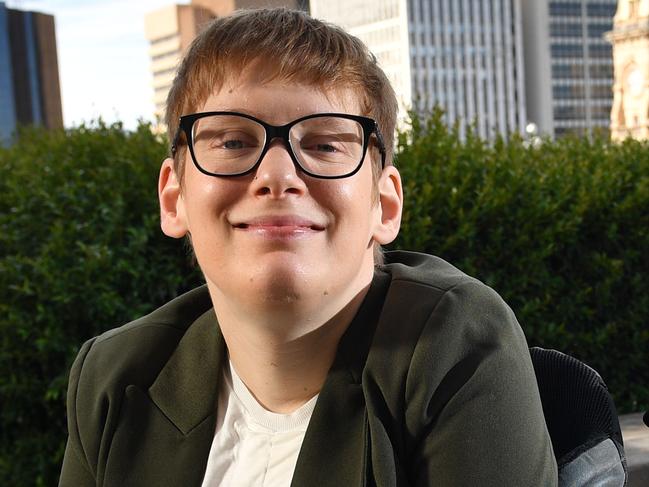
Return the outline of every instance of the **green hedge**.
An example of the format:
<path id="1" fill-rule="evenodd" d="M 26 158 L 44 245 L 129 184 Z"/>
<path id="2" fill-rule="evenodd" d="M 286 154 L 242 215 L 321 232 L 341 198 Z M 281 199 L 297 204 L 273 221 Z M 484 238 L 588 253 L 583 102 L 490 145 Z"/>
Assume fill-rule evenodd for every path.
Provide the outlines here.
<path id="1" fill-rule="evenodd" d="M 461 143 L 455 131 L 447 129 L 438 110 L 424 123 L 414 119 L 411 130 L 400 136 L 397 162 L 404 181 L 405 203 L 402 231 L 394 247 L 419 250 L 441 256 L 495 288 L 515 311 L 531 346 L 555 348 L 578 358 L 598 370 L 611 390 L 619 411 L 628 412 L 649 408 L 649 144 L 631 140 L 615 145 L 603 139 L 569 138 L 532 145 L 519 138 L 487 144 L 472 133 Z"/>
<path id="2" fill-rule="evenodd" d="M 649 313 L 648 246 L 649 210 L 649 145 L 630 141 L 620 145 L 575 139 L 529 147 L 520 139 L 488 145 L 471 134 L 465 143 L 445 127 L 438 112 L 424 126 L 415 120 L 411 131 L 400 136 L 397 163 L 405 181 L 406 205 L 402 233 L 394 246 L 438 254 L 496 288 L 515 310 L 531 344 L 560 349 L 589 363 L 603 374 L 622 412 L 649 407 L 649 333 L 646 324 Z M 64 399 L 68 369 L 82 341 L 105 330 L 141 315 L 201 281 L 182 243 L 164 237 L 159 230 L 156 185 L 159 165 L 167 150 L 145 124 L 130 134 L 117 125 L 98 124 L 62 132 L 24 131 L 13 148 L 0 149 L 0 308 L 0 484 L 10 486 L 54 485 L 58 476 L 66 436 Z"/>
<path id="3" fill-rule="evenodd" d="M 82 342 L 96 334 L 148 312 L 180 291 L 197 283 L 199 277 L 189 267 L 185 249 L 177 242 L 163 236 L 159 229 L 156 187 L 158 170 L 166 152 L 164 144 L 155 139 L 148 126 L 143 125 L 133 133 L 125 132 L 120 125 L 106 126 L 101 123 L 92 127 L 82 127 L 66 132 L 24 131 L 12 149 L 0 150 L 0 316 L 0 422 L 0 486 L 56 486 L 66 435 L 64 403 L 68 369 Z"/>

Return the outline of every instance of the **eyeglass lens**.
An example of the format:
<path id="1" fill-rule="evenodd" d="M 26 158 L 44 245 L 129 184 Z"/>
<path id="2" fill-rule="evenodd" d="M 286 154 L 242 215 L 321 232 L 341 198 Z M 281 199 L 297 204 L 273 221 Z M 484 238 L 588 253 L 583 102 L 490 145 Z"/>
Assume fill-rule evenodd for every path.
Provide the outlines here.
<path id="1" fill-rule="evenodd" d="M 364 140 L 363 127 L 355 120 L 332 116 L 325 116 L 306 119 L 292 126 L 289 132 L 290 149 L 304 170 L 315 175 L 324 176 L 337 176 L 347 174 L 355 170 L 362 160 Z M 266 143 L 266 129 L 256 121 L 241 116 L 220 114 L 201 118 L 195 121 L 192 130 L 192 141 L 195 159 L 198 165 L 207 172 L 223 175 L 244 173 L 257 163 Z"/>

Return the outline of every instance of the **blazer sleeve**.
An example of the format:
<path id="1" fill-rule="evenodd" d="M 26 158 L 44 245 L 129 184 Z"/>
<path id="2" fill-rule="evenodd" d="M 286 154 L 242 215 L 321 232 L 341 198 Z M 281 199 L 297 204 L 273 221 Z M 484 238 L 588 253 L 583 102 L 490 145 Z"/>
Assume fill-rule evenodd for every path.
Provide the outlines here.
<path id="1" fill-rule="evenodd" d="M 67 414 L 68 436 L 59 483 L 59 487 L 88 487 L 96 485 L 95 470 L 88 461 L 89 456 L 82 443 L 79 430 L 77 404 L 79 384 L 84 362 L 93 343 L 94 339 L 85 343 L 81 348 L 74 362 L 70 372 L 67 396 Z"/>
<path id="2" fill-rule="evenodd" d="M 499 486 L 557 486 L 557 467 L 545 422 L 533 367 L 524 335 L 512 311 L 494 291 L 477 281 L 468 281 L 447 290 L 435 307 L 415 347 L 406 384 L 407 426 L 415 443 L 411 452 L 413 481 L 418 486 L 457 486 L 462 485 Z"/>

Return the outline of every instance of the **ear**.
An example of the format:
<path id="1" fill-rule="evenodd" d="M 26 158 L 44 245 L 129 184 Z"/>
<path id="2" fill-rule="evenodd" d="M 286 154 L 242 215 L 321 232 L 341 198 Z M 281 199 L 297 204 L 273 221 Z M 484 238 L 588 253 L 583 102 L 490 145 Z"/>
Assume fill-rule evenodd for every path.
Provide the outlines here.
<path id="1" fill-rule="evenodd" d="M 374 240 L 381 245 L 387 244 L 393 241 L 399 232 L 403 205 L 403 195 L 400 175 L 397 169 L 393 166 L 387 166 L 383 171 L 378 183 L 379 199 L 379 209 L 380 221 L 375 225 L 373 236 Z"/>
<path id="2" fill-rule="evenodd" d="M 173 159 L 168 158 L 163 161 L 160 171 L 158 186 L 158 192 L 160 208 L 161 229 L 165 235 L 175 238 L 182 238 L 188 233 L 188 229 L 184 203 L 179 180 L 174 169 Z"/>

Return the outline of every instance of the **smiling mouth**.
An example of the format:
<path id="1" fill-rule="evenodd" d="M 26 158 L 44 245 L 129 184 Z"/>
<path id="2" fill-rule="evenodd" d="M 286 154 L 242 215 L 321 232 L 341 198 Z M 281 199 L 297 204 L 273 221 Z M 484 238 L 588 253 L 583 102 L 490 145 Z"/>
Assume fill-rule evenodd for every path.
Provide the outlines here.
<path id="1" fill-rule="evenodd" d="M 315 224 L 289 223 L 239 223 L 232 226 L 236 229 L 250 230 L 289 231 L 297 231 L 301 230 L 306 231 L 323 231 L 325 227 Z"/>

